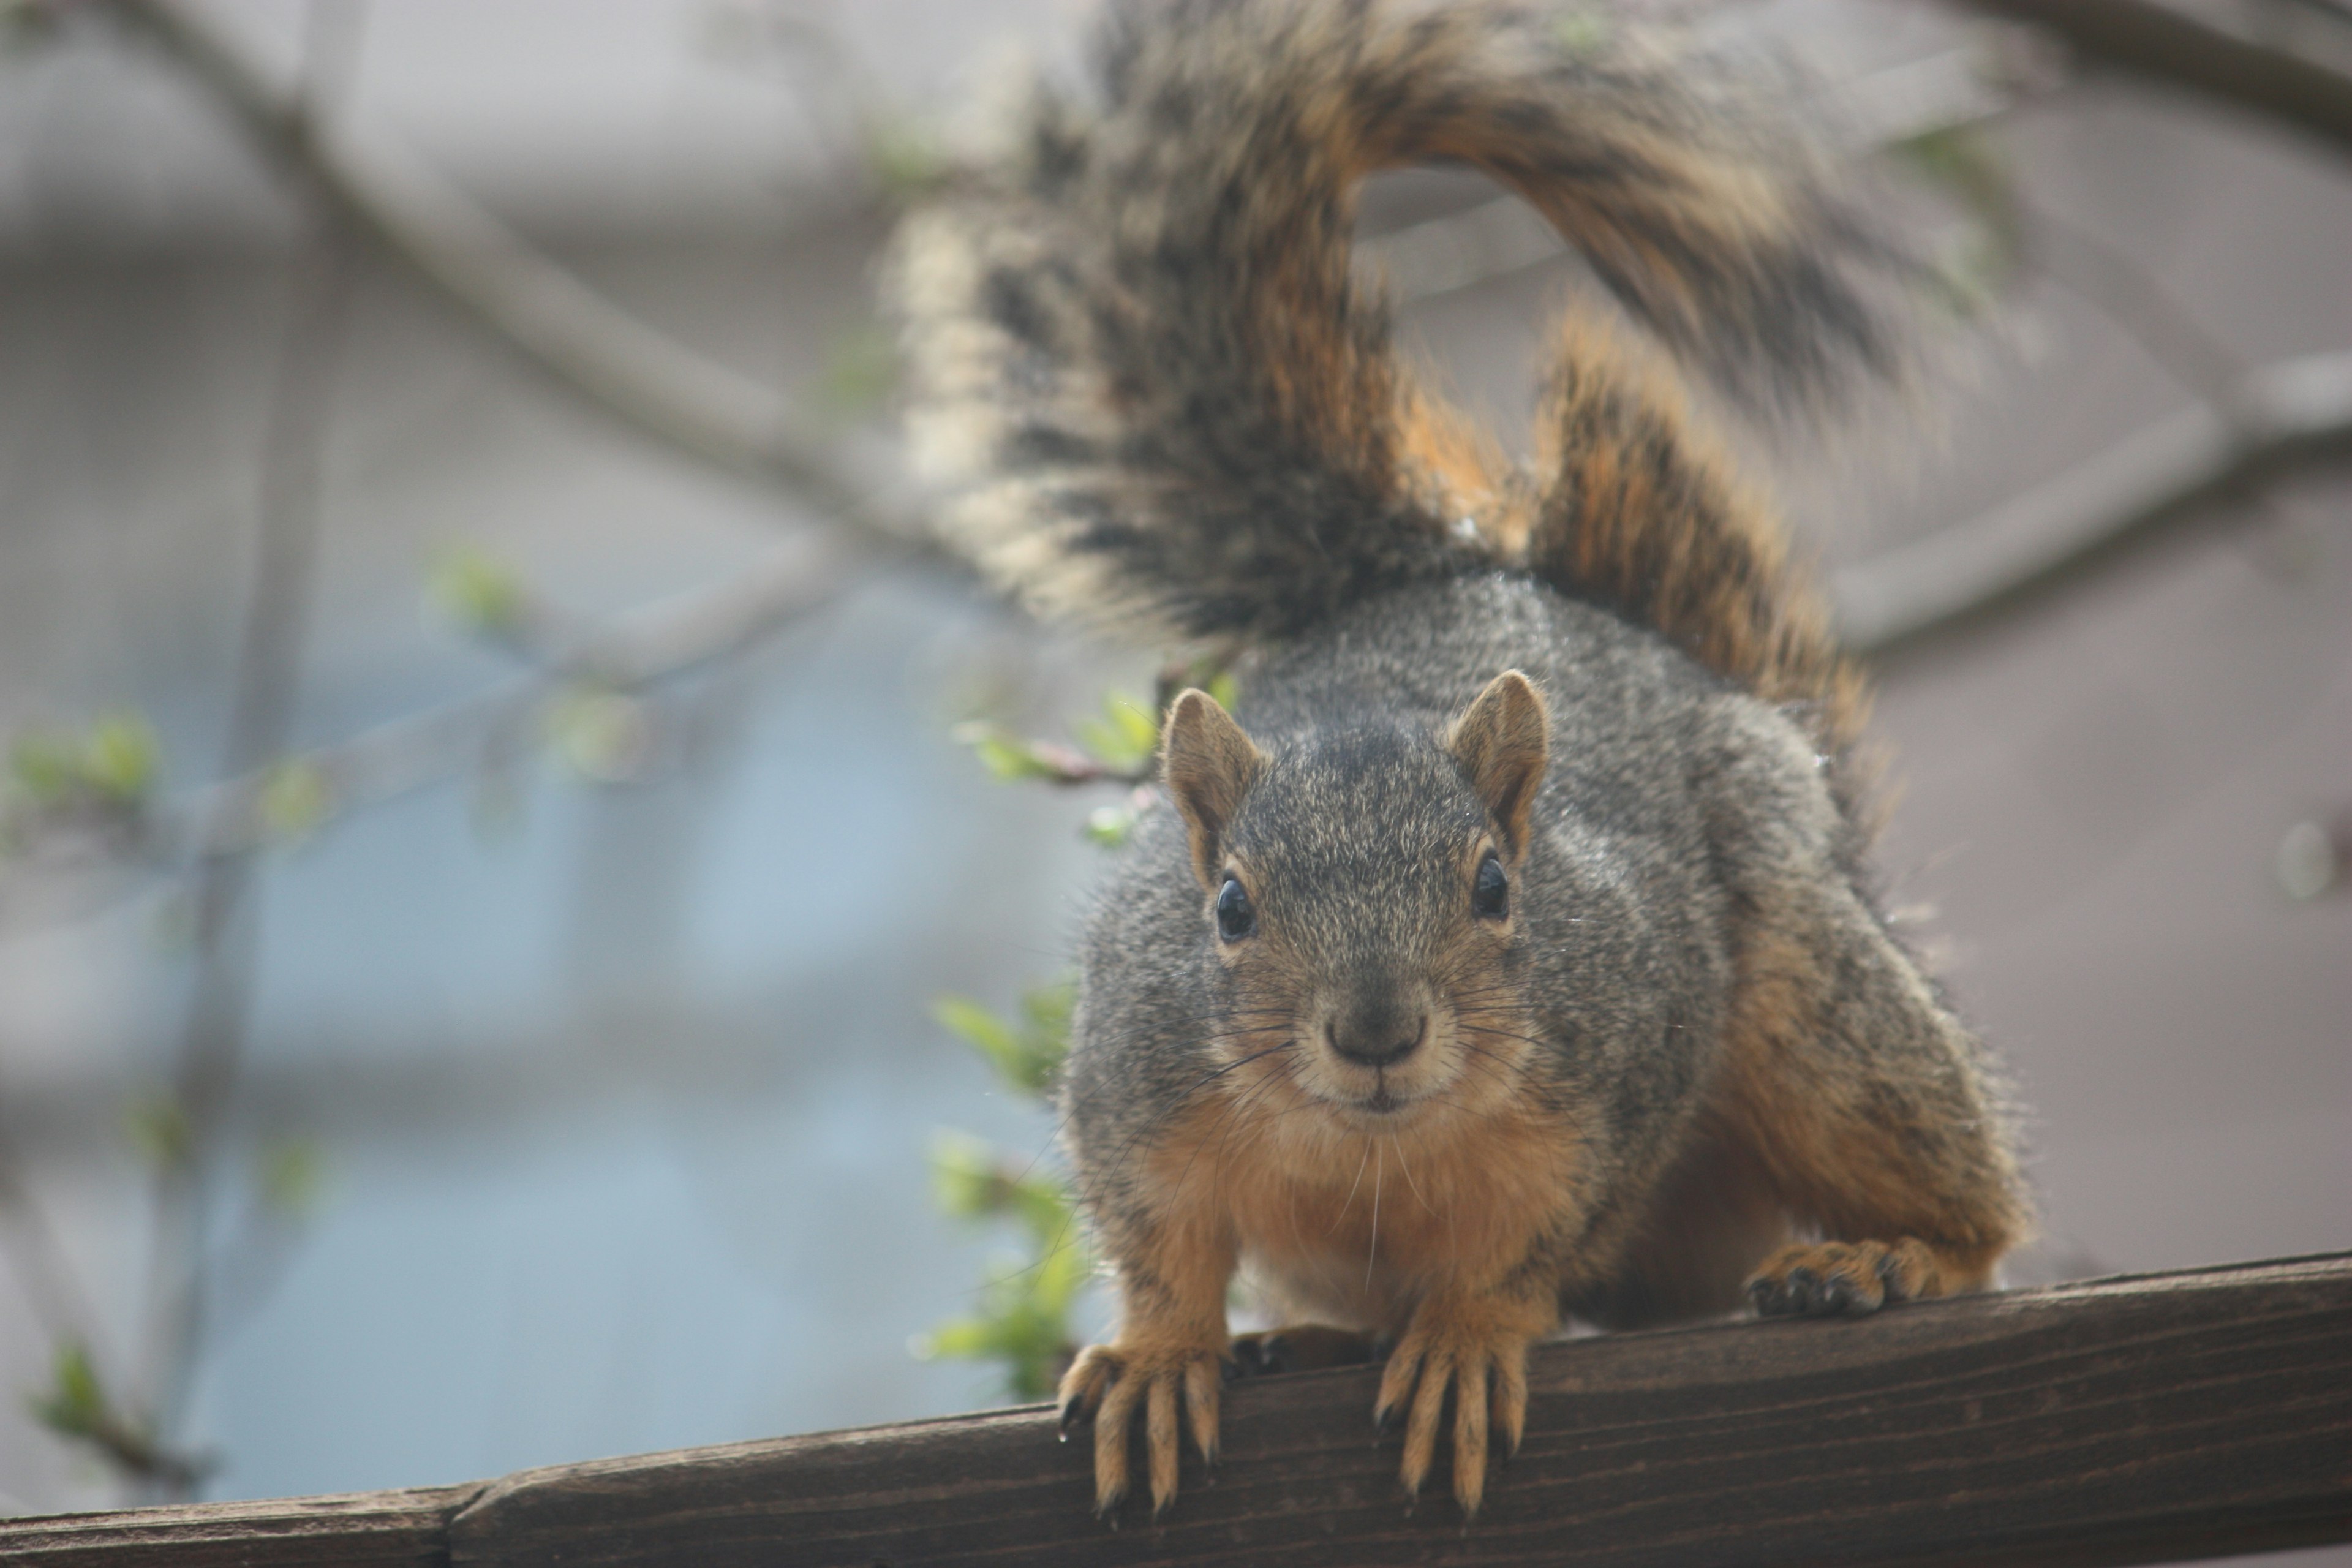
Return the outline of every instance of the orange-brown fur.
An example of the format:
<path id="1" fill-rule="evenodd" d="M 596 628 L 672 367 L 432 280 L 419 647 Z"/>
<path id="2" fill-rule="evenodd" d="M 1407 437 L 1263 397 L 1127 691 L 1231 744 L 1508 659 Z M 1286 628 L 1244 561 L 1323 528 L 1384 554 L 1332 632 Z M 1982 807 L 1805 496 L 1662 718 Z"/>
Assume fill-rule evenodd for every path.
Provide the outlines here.
<path id="1" fill-rule="evenodd" d="M 1351 1309 L 1338 1291 L 1295 1295 L 1282 1303 L 1302 1315 L 1389 1337 L 1400 1331 L 1412 1305 L 1434 1281 L 1496 1279 L 1524 1257 L 1533 1226 L 1558 1212 L 1581 1184 L 1575 1127 L 1528 1106 L 1512 1105 L 1478 1118 L 1436 1117 L 1393 1134 L 1339 1132 L 1297 1113 L 1300 1100 L 1267 1068 L 1276 1087 L 1245 1086 L 1186 1115 L 1145 1159 L 1146 1179 L 1171 1196 L 1167 1213 L 1198 1214 L 1227 1237 L 1244 1271 L 1255 1263 L 1265 1279 L 1296 1280 L 1324 1274 L 1374 1285 Z"/>
<path id="2" fill-rule="evenodd" d="M 1851 744 L 1867 714 L 1866 685 L 1858 668 L 1840 650 L 1808 576 L 1791 566 L 1780 522 L 1767 501 L 1731 477 L 1729 464 L 1695 420 L 1683 390 L 1645 351 L 1583 314 L 1570 312 L 1556 330 L 1551 373 L 1538 423 L 1542 497 L 1525 558 L 1530 571 L 1563 587 L 1602 594 L 1633 618 L 1664 633 L 1701 663 L 1738 680 L 1766 701 L 1810 705 L 1811 729 L 1832 750 Z"/>

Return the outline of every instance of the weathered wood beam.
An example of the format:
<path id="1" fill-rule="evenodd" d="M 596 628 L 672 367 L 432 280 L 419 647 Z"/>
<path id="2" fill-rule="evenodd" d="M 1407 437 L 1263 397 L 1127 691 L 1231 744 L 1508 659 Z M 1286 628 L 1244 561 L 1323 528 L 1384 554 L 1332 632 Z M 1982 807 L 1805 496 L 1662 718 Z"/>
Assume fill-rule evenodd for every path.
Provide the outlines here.
<path id="1" fill-rule="evenodd" d="M 0 1564 L 39 1564 L 46 1568 L 197 1568 L 233 1564 L 259 1568 L 317 1568 L 327 1563 L 359 1568 L 434 1568 L 448 1563 L 449 1521 L 486 1489 L 478 1484 L 261 1501 L 208 1503 L 0 1521 Z"/>
<path id="2" fill-rule="evenodd" d="M 1086 1445 L 1058 1445 L 1044 1407 L 524 1472 L 484 1488 L 0 1522 L 0 1560 L 36 1568 L 105 1563 L 207 1568 L 232 1563 L 446 1563 L 453 1568 L 782 1568 L 794 1564 L 1381 1563 L 2128 1563 L 2352 1539 L 2352 1255 L 2335 1255 L 1897 1307 L 1867 1321 L 1738 1324 L 1586 1339 L 1543 1348 L 1535 1359 L 1528 1441 L 1466 1531 L 1439 1476 L 1417 1510 L 1397 1494 L 1395 1443 L 1372 1440 L 1372 1373 L 1349 1370 L 1240 1384 L 1228 1391 L 1225 1456 L 1212 1478 L 1188 1464 L 1181 1498 L 1163 1522 L 1131 1506 L 1116 1533 L 1091 1517 Z"/>

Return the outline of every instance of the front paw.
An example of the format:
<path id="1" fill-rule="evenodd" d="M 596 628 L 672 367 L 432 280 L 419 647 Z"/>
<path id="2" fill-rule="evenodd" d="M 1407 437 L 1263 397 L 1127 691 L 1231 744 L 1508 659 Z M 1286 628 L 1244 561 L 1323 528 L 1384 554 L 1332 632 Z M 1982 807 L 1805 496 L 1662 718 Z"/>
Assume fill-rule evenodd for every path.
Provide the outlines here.
<path id="1" fill-rule="evenodd" d="M 1759 1317 L 1867 1315 L 1888 1302 L 1946 1294 L 1949 1287 L 1931 1248 L 1916 1238 L 1902 1238 L 1891 1244 L 1874 1241 L 1792 1244 L 1772 1254 L 1747 1283 L 1748 1296 Z"/>
<path id="2" fill-rule="evenodd" d="M 1179 1412 L 1181 1407 L 1203 1462 L 1213 1462 L 1218 1441 L 1222 1347 L 1142 1344 L 1091 1345 L 1082 1352 L 1063 1379 L 1059 1392 L 1061 1427 L 1065 1437 L 1075 1426 L 1093 1421 L 1097 1513 L 1108 1517 L 1129 1489 L 1129 1432 L 1139 1413 L 1144 1419 L 1150 1486 L 1155 1515 L 1164 1511 L 1177 1494 L 1180 1451 Z"/>
<path id="3" fill-rule="evenodd" d="M 1482 1501 L 1490 1430 L 1501 1436 L 1505 1458 L 1516 1450 L 1523 1435 L 1527 1401 L 1526 1363 L 1528 1346 L 1550 1327 L 1538 1314 L 1510 1304 L 1476 1300 L 1425 1302 L 1388 1359 L 1374 1417 L 1383 1431 L 1402 1417 L 1406 1432 L 1401 1477 L 1408 1495 L 1417 1495 L 1434 1457 L 1447 1389 L 1454 1394 L 1454 1491 L 1466 1516 L 1475 1517 Z"/>

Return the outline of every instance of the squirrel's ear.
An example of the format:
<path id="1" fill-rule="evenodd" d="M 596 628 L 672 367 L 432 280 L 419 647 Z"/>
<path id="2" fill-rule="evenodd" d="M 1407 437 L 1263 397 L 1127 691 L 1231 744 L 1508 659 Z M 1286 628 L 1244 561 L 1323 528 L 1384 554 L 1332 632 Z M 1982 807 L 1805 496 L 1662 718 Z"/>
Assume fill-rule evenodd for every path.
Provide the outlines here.
<path id="1" fill-rule="evenodd" d="M 1257 776 L 1265 760 L 1246 734 L 1215 700 L 1199 689 L 1187 689 L 1172 703 L 1162 736 L 1163 778 L 1168 790 L 1188 827 L 1195 875 L 1209 891 L 1218 887 L 1223 838 L 1248 787 Z"/>
<path id="2" fill-rule="evenodd" d="M 1525 675 L 1513 668 L 1496 677 L 1448 731 L 1444 742 L 1502 829 L 1507 856 L 1515 862 L 1524 853 L 1533 803 L 1548 761 L 1549 719 L 1543 698 Z"/>

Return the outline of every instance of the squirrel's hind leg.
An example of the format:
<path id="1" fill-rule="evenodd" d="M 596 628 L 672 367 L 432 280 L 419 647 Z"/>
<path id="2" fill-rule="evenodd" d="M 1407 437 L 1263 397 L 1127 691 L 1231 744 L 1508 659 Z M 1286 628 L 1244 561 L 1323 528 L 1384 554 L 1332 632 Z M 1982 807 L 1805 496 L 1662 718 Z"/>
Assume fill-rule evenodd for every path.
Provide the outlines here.
<path id="1" fill-rule="evenodd" d="M 1847 831 L 1794 728 L 1761 721 L 1751 706 L 1717 757 L 1716 856 L 1732 885 L 1734 982 L 1718 1071 L 1709 1094 L 1710 1121 L 1739 1147 L 1797 1228 L 1816 1231 L 1822 1241 L 1782 1247 L 1765 1259 L 1748 1285 L 1750 1301 L 1767 1314 L 1843 1315 L 1872 1310 L 1886 1301 L 1981 1289 L 2002 1254 L 2023 1239 L 2032 1224 L 1999 1082 L 1981 1047 L 1855 885 L 1836 849 Z"/>

